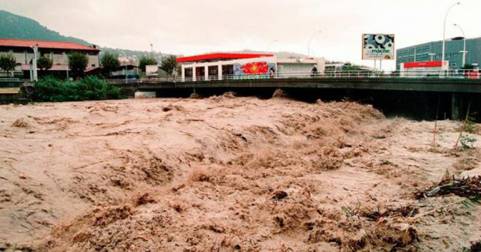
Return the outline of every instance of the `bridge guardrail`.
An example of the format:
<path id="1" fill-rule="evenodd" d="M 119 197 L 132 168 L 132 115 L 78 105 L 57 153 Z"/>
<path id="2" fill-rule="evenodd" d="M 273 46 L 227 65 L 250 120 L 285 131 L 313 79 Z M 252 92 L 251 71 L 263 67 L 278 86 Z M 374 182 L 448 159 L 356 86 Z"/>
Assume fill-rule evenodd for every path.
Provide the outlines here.
<path id="1" fill-rule="evenodd" d="M 357 71 L 331 71 L 322 73 L 310 72 L 284 73 L 269 74 L 249 75 L 223 75 L 221 80 L 256 80 L 279 79 L 337 79 L 396 79 L 411 78 L 448 79 L 480 80 L 480 72 L 477 70 L 459 70 L 441 71 L 437 71 L 401 71 L 389 72 Z M 167 77 L 160 78 L 132 79 L 123 80 L 119 79 L 113 80 L 109 80 L 110 83 L 118 85 L 127 84 L 153 84 L 193 82 L 220 81 L 217 75 L 215 76 L 210 76 L 206 79 L 205 77 L 199 78 L 194 81 L 193 78 Z"/>

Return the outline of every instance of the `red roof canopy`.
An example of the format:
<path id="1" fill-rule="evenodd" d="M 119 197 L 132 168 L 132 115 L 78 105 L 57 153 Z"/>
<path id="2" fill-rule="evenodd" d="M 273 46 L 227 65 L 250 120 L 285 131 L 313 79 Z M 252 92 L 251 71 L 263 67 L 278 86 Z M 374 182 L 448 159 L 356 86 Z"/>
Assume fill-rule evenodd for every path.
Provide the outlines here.
<path id="1" fill-rule="evenodd" d="M 0 38 L 0 47 L 11 47 L 30 48 L 34 46 L 34 45 L 38 45 L 38 48 L 51 49 L 75 50 L 82 51 L 91 51 L 98 52 L 99 49 L 71 42 L 48 41 L 36 40 L 30 40 L 8 39 L 4 39 Z"/>
<path id="2" fill-rule="evenodd" d="M 442 67 L 442 61 L 429 61 L 425 62 L 408 62 L 404 63 L 404 68 L 428 68 L 433 67 L 431 68 L 438 67 Z"/>
<path id="3" fill-rule="evenodd" d="M 210 53 L 208 54 L 196 55 L 192 56 L 182 57 L 177 58 L 177 62 L 180 63 L 190 62 L 209 61 L 224 60 L 245 59 L 251 58 L 268 57 L 272 57 L 273 55 L 274 54 L 258 53 Z"/>

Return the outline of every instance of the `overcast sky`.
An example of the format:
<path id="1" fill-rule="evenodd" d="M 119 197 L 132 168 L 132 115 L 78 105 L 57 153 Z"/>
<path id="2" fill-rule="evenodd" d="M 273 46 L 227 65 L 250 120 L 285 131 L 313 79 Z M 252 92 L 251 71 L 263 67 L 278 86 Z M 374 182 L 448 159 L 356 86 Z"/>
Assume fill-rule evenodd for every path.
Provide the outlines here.
<path id="1" fill-rule="evenodd" d="M 361 61 L 361 33 L 394 33 L 396 37 L 396 47 L 400 48 L 418 43 L 442 39 L 443 19 L 447 9 L 456 0 L 277 0 L 136 0 L 0 0 L 0 8 L 14 13 L 32 18 L 51 29 L 66 35 L 77 37 L 102 46 L 131 49 L 150 50 L 150 42 L 155 46 L 153 50 L 184 55 L 216 51 L 227 51 L 248 49 L 259 50 L 288 51 L 307 54 L 309 41 L 312 36 L 311 54 L 333 60 L 340 60 L 369 65 L 373 63 Z M 453 9 L 448 20 L 447 37 L 460 36 L 460 31 L 451 24 L 458 23 L 464 28 L 467 37 L 481 37 L 481 0 L 461 0 L 462 5 Z M 391 68 L 394 64 L 386 64 L 385 67 Z"/>

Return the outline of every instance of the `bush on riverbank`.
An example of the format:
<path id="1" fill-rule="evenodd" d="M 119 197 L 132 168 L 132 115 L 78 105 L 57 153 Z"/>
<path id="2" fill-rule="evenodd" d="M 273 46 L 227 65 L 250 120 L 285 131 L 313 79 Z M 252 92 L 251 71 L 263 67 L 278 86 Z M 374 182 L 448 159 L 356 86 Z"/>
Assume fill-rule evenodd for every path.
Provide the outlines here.
<path id="1" fill-rule="evenodd" d="M 96 100 L 113 99 L 117 99 L 121 98 L 120 89 L 110 84 L 103 79 L 94 76 L 90 76 L 79 80 L 71 81 L 66 81 L 51 77 L 46 77 L 38 81 L 35 85 L 35 89 L 33 99 L 37 101 L 51 101 L 55 102 L 68 101 Z"/>

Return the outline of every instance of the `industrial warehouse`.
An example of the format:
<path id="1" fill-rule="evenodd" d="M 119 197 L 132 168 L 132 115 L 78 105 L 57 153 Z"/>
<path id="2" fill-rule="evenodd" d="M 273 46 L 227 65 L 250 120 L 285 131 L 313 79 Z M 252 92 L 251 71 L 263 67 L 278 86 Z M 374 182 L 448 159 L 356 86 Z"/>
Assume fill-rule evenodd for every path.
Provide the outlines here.
<path id="1" fill-rule="evenodd" d="M 481 37 L 469 39 L 462 37 L 446 40 L 445 62 L 447 60 L 449 64 L 444 66 L 444 70 L 451 69 L 455 70 L 463 69 L 465 65 L 478 66 L 481 62 Z M 401 65 L 402 63 L 417 62 L 442 61 L 442 41 L 433 41 L 398 49 L 397 52 L 396 67 L 398 71 L 402 69 Z M 437 68 L 439 65 L 440 64 L 435 64 Z"/>

